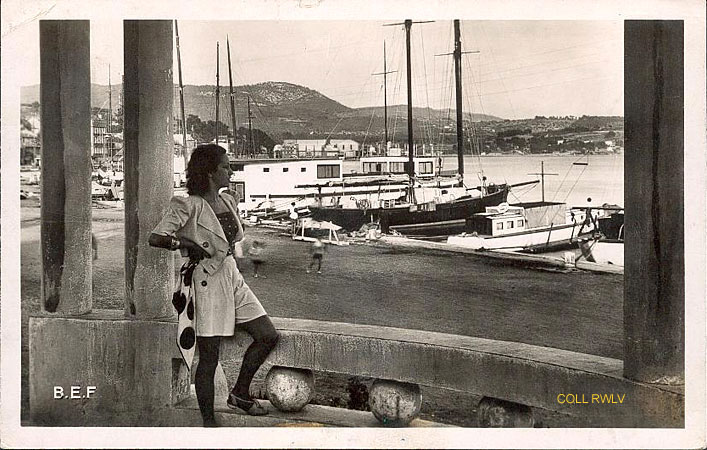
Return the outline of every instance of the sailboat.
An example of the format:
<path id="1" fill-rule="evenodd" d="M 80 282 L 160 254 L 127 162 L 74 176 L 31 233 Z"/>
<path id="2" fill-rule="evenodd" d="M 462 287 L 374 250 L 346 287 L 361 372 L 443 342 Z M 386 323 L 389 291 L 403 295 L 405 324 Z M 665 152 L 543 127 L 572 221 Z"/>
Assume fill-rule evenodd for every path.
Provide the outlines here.
<path id="1" fill-rule="evenodd" d="M 407 166 L 408 184 L 406 195 L 393 201 L 383 202 L 379 205 L 366 204 L 351 208 L 345 208 L 337 206 L 315 206 L 309 208 L 314 219 L 333 222 L 350 231 L 356 230 L 368 222 L 379 222 L 382 233 L 397 232 L 410 235 L 448 235 L 462 232 L 465 227 L 465 219 L 475 213 L 484 211 L 487 206 L 494 206 L 506 201 L 511 186 L 504 184 L 485 184 L 470 189 L 463 185 L 463 152 L 461 82 L 461 48 L 459 20 L 454 20 L 455 32 L 455 48 L 454 52 L 456 88 L 458 170 L 459 174 L 450 185 L 443 187 L 440 180 L 430 183 L 422 183 L 416 179 L 414 171 L 414 153 L 412 115 L 411 68 L 410 51 L 410 31 L 412 19 L 404 22 L 406 33 L 407 67 L 408 125 L 408 162 Z"/>

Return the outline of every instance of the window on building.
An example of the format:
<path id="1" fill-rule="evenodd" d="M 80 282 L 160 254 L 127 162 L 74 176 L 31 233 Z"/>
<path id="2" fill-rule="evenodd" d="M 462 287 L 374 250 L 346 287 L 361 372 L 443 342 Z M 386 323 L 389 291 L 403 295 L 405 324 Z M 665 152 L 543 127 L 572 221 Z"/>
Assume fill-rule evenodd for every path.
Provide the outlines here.
<path id="1" fill-rule="evenodd" d="M 517 227 L 523 227 L 524 223 L 524 220 L 522 219 L 518 219 L 517 222 Z"/>
<path id="2" fill-rule="evenodd" d="M 498 222 L 496 225 L 496 229 L 499 230 L 503 230 L 503 222 Z"/>
<path id="3" fill-rule="evenodd" d="M 301 167 L 301 172 L 306 172 L 307 168 L 306 170 L 306 167 Z"/>
<path id="4" fill-rule="evenodd" d="M 419 165 L 419 173 L 422 174 L 432 174 L 433 172 L 433 163 L 431 162 L 420 162 Z"/>
<path id="5" fill-rule="evenodd" d="M 263 172 L 268 172 L 271 170 L 267 167 L 264 167 L 263 170 Z"/>
<path id="6" fill-rule="evenodd" d="M 281 170 L 284 172 L 288 172 L 289 170 L 289 168 L 285 167 Z"/>
<path id="7" fill-rule="evenodd" d="M 340 165 L 335 165 L 323 164 L 321 165 L 317 165 L 317 178 L 340 178 Z"/>
<path id="8" fill-rule="evenodd" d="M 239 171 L 244 171 L 244 164 L 237 164 L 231 163 L 233 164 L 230 164 L 232 171 L 236 172 Z"/>
<path id="9" fill-rule="evenodd" d="M 512 220 L 507 222 L 508 228 L 509 229 L 515 228 L 514 227 L 514 220 L 513 222 Z"/>
<path id="10" fill-rule="evenodd" d="M 373 173 L 380 172 L 380 164 L 373 163 L 369 162 L 364 162 L 363 165 L 363 173 Z M 377 169 L 376 165 L 377 166 L 379 167 Z"/>
<path id="11" fill-rule="evenodd" d="M 403 162 L 390 162 L 390 172 L 393 173 L 405 173 L 405 163 Z"/>

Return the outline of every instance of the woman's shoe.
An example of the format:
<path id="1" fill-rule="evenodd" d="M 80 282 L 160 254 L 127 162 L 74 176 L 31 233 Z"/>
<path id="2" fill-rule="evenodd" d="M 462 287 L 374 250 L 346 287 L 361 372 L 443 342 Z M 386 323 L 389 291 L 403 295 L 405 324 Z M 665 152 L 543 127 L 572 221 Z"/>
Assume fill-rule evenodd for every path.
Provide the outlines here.
<path id="1" fill-rule="evenodd" d="M 239 409 L 243 411 L 247 414 L 253 416 L 262 416 L 268 414 L 268 410 L 264 407 L 260 405 L 258 401 L 254 399 L 243 399 L 231 393 L 228 398 L 226 403 L 229 408 L 234 409 Z"/>

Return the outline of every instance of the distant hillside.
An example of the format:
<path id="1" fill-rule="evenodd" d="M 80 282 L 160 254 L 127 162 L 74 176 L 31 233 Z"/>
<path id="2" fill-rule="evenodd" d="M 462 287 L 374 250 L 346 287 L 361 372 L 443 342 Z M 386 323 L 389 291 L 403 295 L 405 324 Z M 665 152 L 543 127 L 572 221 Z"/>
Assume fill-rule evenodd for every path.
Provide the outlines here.
<path id="1" fill-rule="evenodd" d="M 440 110 L 428 108 L 413 107 L 413 116 L 423 118 L 429 118 L 432 120 L 456 120 L 456 110 Z M 383 117 L 384 115 L 384 107 L 365 107 L 352 110 L 354 115 L 363 116 L 370 117 L 372 113 L 373 115 Z M 499 117 L 490 115 L 465 112 L 463 115 L 465 121 L 472 120 L 473 122 L 490 121 L 498 121 L 503 119 Z M 390 105 L 388 108 L 388 114 L 389 118 L 400 117 L 407 117 L 407 105 Z"/>
<path id="2" fill-rule="evenodd" d="M 286 82 L 265 82 L 252 85 L 241 85 L 233 88 L 237 123 L 238 128 L 247 126 L 248 108 L 248 94 L 251 99 L 251 111 L 253 126 L 264 131 L 277 140 L 293 137 L 347 137 L 371 141 L 382 138 L 384 132 L 383 107 L 350 108 L 306 87 Z M 185 110 L 187 115 L 192 114 L 199 116 L 203 121 L 215 120 L 215 85 L 188 85 L 184 87 Z M 454 121 L 454 112 L 414 107 L 414 134 L 421 137 L 424 132 L 422 124 L 429 123 L 433 127 L 443 127 Z M 399 140 L 406 139 L 407 127 L 407 106 L 397 105 L 388 108 L 390 135 Z M 228 86 L 221 86 L 220 91 L 220 121 L 231 125 L 230 95 Z M 92 107 L 108 108 L 108 86 L 91 84 Z M 22 103 L 32 103 L 39 100 L 39 85 L 22 87 L 21 98 Z M 117 112 L 120 101 L 122 86 L 117 84 L 111 87 L 113 109 Z M 476 121 L 502 120 L 493 116 L 477 114 L 465 114 L 465 120 L 472 118 Z M 174 87 L 175 116 L 178 112 L 178 89 Z"/>

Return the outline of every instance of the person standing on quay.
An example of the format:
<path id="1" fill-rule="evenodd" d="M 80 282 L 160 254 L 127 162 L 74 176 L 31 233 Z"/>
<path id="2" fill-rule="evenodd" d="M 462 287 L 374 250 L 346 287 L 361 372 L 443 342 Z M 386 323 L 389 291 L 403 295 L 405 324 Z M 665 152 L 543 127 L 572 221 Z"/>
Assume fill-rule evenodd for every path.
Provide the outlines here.
<path id="1" fill-rule="evenodd" d="M 264 250 L 264 243 L 258 240 L 254 240 L 249 250 L 248 249 L 248 254 L 252 262 L 254 271 L 253 276 L 255 278 L 262 276 L 262 278 L 267 278 L 265 275 L 259 275 L 259 268 L 264 264 L 264 258 L 263 254 Z"/>
<path id="2" fill-rule="evenodd" d="M 245 353 L 237 381 L 226 402 L 230 408 L 242 410 L 250 415 L 266 415 L 268 410 L 250 397 L 249 389 L 252 378 L 279 340 L 279 335 L 258 299 L 246 283 L 238 269 L 233 255 L 235 243 L 243 239 L 243 228 L 237 212 L 237 199 L 226 193 L 218 193 L 228 186 L 232 171 L 224 149 L 215 144 L 199 145 L 193 152 L 187 167 L 187 185 L 188 197 L 172 197 L 167 213 L 150 235 L 149 244 L 156 247 L 180 251 L 190 259 L 182 268 L 182 283 L 191 286 L 189 301 L 195 329 L 196 343 L 200 356 L 195 377 L 196 392 L 204 426 L 217 427 L 214 412 L 214 377 L 219 358 L 221 336 L 234 336 L 236 325 L 248 332 L 254 340 Z"/>
<path id="3" fill-rule="evenodd" d="M 296 210 L 295 206 L 295 202 L 292 202 L 290 207 L 289 210 L 289 217 L 291 221 L 292 219 L 292 235 L 295 236 L 296 234 L 298 218 L 299 218 L 298 212 Z"/>
<path id="4" fill-rule="evenodd" d="M 315 263 L 317 264 L 317 273 L 321 275 L 321 266 L 325 247 L 323 242 L 317 237 L 312 244 L 311 250 L 312 254 L 312 259 L 306 271 L 309 274 L 313 268 Z"/>

